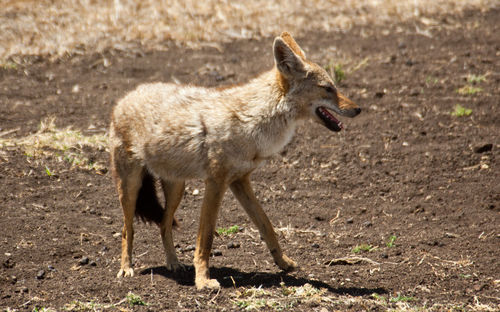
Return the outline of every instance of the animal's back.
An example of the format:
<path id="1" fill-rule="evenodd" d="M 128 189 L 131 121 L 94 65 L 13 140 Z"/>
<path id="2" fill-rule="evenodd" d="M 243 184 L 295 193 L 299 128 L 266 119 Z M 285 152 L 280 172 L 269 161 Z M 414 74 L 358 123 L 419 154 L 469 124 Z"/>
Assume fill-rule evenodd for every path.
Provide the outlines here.
<path id="1" fill-rule="evenodd" d="M 161 176 L 179 179 L 204 177 L 204 168 L 206 164 L 206 153 L 205 142 L 206 130 L 200 112 L 212 96 L 208 89 L 197 87 L 180 87 L 173 84 L 156 83 L 141 85 L 120 100 L 113 111 L 112 121 L 112 143 L 124 145 L 131 156 L 154 172 Z"/>

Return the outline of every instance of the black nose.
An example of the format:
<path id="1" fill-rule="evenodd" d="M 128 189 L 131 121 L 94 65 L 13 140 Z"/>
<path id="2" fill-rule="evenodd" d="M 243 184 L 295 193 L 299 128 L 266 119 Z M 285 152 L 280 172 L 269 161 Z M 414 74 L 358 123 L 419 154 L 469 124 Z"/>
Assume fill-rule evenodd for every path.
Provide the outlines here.
<path id="1" fill-rule="evenodd" d="M 355 108 L 355 113 L 357 116 L 360 112 L 361 114 L 361 108 Z"/>

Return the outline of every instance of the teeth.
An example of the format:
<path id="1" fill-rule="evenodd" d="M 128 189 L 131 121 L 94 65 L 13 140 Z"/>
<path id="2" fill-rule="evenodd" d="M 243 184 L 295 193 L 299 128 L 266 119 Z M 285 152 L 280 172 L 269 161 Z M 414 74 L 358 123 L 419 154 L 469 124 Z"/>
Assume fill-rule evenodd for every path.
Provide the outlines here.
<path id="1" fill-rule="evenodd" d="M 327 127 L 332 130 L 335 131 L 340 131 L 343 127 L 343 123 L 338 120 L 324 107 L 317 107 L 316 112 L 319 116 L 325 122 Z"/>
<path id="2" fill-rule="evenodd" d="M 321 107 L 321 112 L 323 116 L 324 116 L 328 119 L 333 122 L 337 122 L 334 118 L 326 109 L 322 108 Z"/>

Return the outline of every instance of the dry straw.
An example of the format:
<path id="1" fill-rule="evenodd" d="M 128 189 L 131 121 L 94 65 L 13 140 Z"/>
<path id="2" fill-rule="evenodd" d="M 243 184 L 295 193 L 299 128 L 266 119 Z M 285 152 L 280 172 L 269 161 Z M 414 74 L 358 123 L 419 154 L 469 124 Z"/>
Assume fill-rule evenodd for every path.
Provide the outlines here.
<path id="1" fill-rule="evenodd" d="M 10 56 L 16 54 L 48 54 L 54 56 L 59 56 L 70 53 L 101 51 L 107 48 L 125 49 L 139 45 L 149 49 L 165 49 L 165 41 L 170 40 L 195 45 L 200 42 L 213 41 L 227 41 L 239 38 L 257 38 L 274 35 L 286 29 L 297 35 L 313 30 L 331 31 L 337 29 L 348 29 L 354 25 L 372 25 L 415 18 L 428 17 L 438 13 L 459 14 L 465 8 L 476 8 L 485 9 L 496 4 L 496 0 L 340 0 L 274 0 L 235 1 L 229 0 L 168 0 L 162 1 L 138 0 L 0 0 L 0 60 L 5 60 Z"/>

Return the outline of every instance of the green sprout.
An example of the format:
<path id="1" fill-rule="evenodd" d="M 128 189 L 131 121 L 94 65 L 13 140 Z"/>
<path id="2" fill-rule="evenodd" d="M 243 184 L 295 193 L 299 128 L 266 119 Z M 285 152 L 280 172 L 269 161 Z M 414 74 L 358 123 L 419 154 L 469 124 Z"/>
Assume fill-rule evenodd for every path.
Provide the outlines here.
<path id="1" fill-rule="evenodd" d="M 145 306 L 146 304 L 139 295 L 137 295 L 131 292 L 129 292 L 126 297 L 127 301 L 130 306 Z"/>
<path id="2" fill-rule="evenodd" d="M 480 83 L 486 81 L 486 75 L 479 75 L 469 74 L 467 78 L 467 82 L 471 84 L 475 84 Z"/>
<path id="3" fill-rule="evenodd" d="M 346 74 L 342 68 L 342 64 L 334 64 L 333 61 L 330 61 L 328 65 L 325 66 L 325 70 L 332 76 L 333 76 L 335 82 L 338 83 L 345 79 Z"/>
<path id="4" fill-rule="evenodd" d="M 474 87 L 470 85 L 467 85 L 463 87 L 456 90 L 456 92 L 460 94 L 461 95 L 473 95 L 475 94 L 483 91 L 483 89 L 478 87 Z"/>
<path id="5" fill-rule="evenodd" d="M 459 104 L 457 104 L 453 112 L 451 112 L 451 116 L 452 115 L 456 117 L 459 117 L 468 116 L 472 114 L 472 109 L 469 109 L 464 107 Z"/>
<path id="6" fill-rule="evenodd" d="M 372 245 L 366 244 L 362 244 L 360 245 L 356 245 L 352 250 L 353 253 L 368 252 L 369 252 L 375 249 Z"/>
<path id="7" fill-rule="evenodd" d="M 51 177 L 53 176 L 53 174 L 47 166 L 45 166 L 45 171 L 48 176 Z"/>
<path id="8" fill-rule="evenodd" d="M 386 244 L 386 246 L 390 248 L 394 247 L 394 244 L 397 238 L 395 235 L 391 235 L 389 238 L 389 240 Z"/>
<path id="9" fill-rule="evenodd" d="M 227 235 L 234 234 L 240 231 L 240 227 L 238 225 L 234 225 L 228 228 L 219 228 L 215 231 L 220 235 Z"/>

